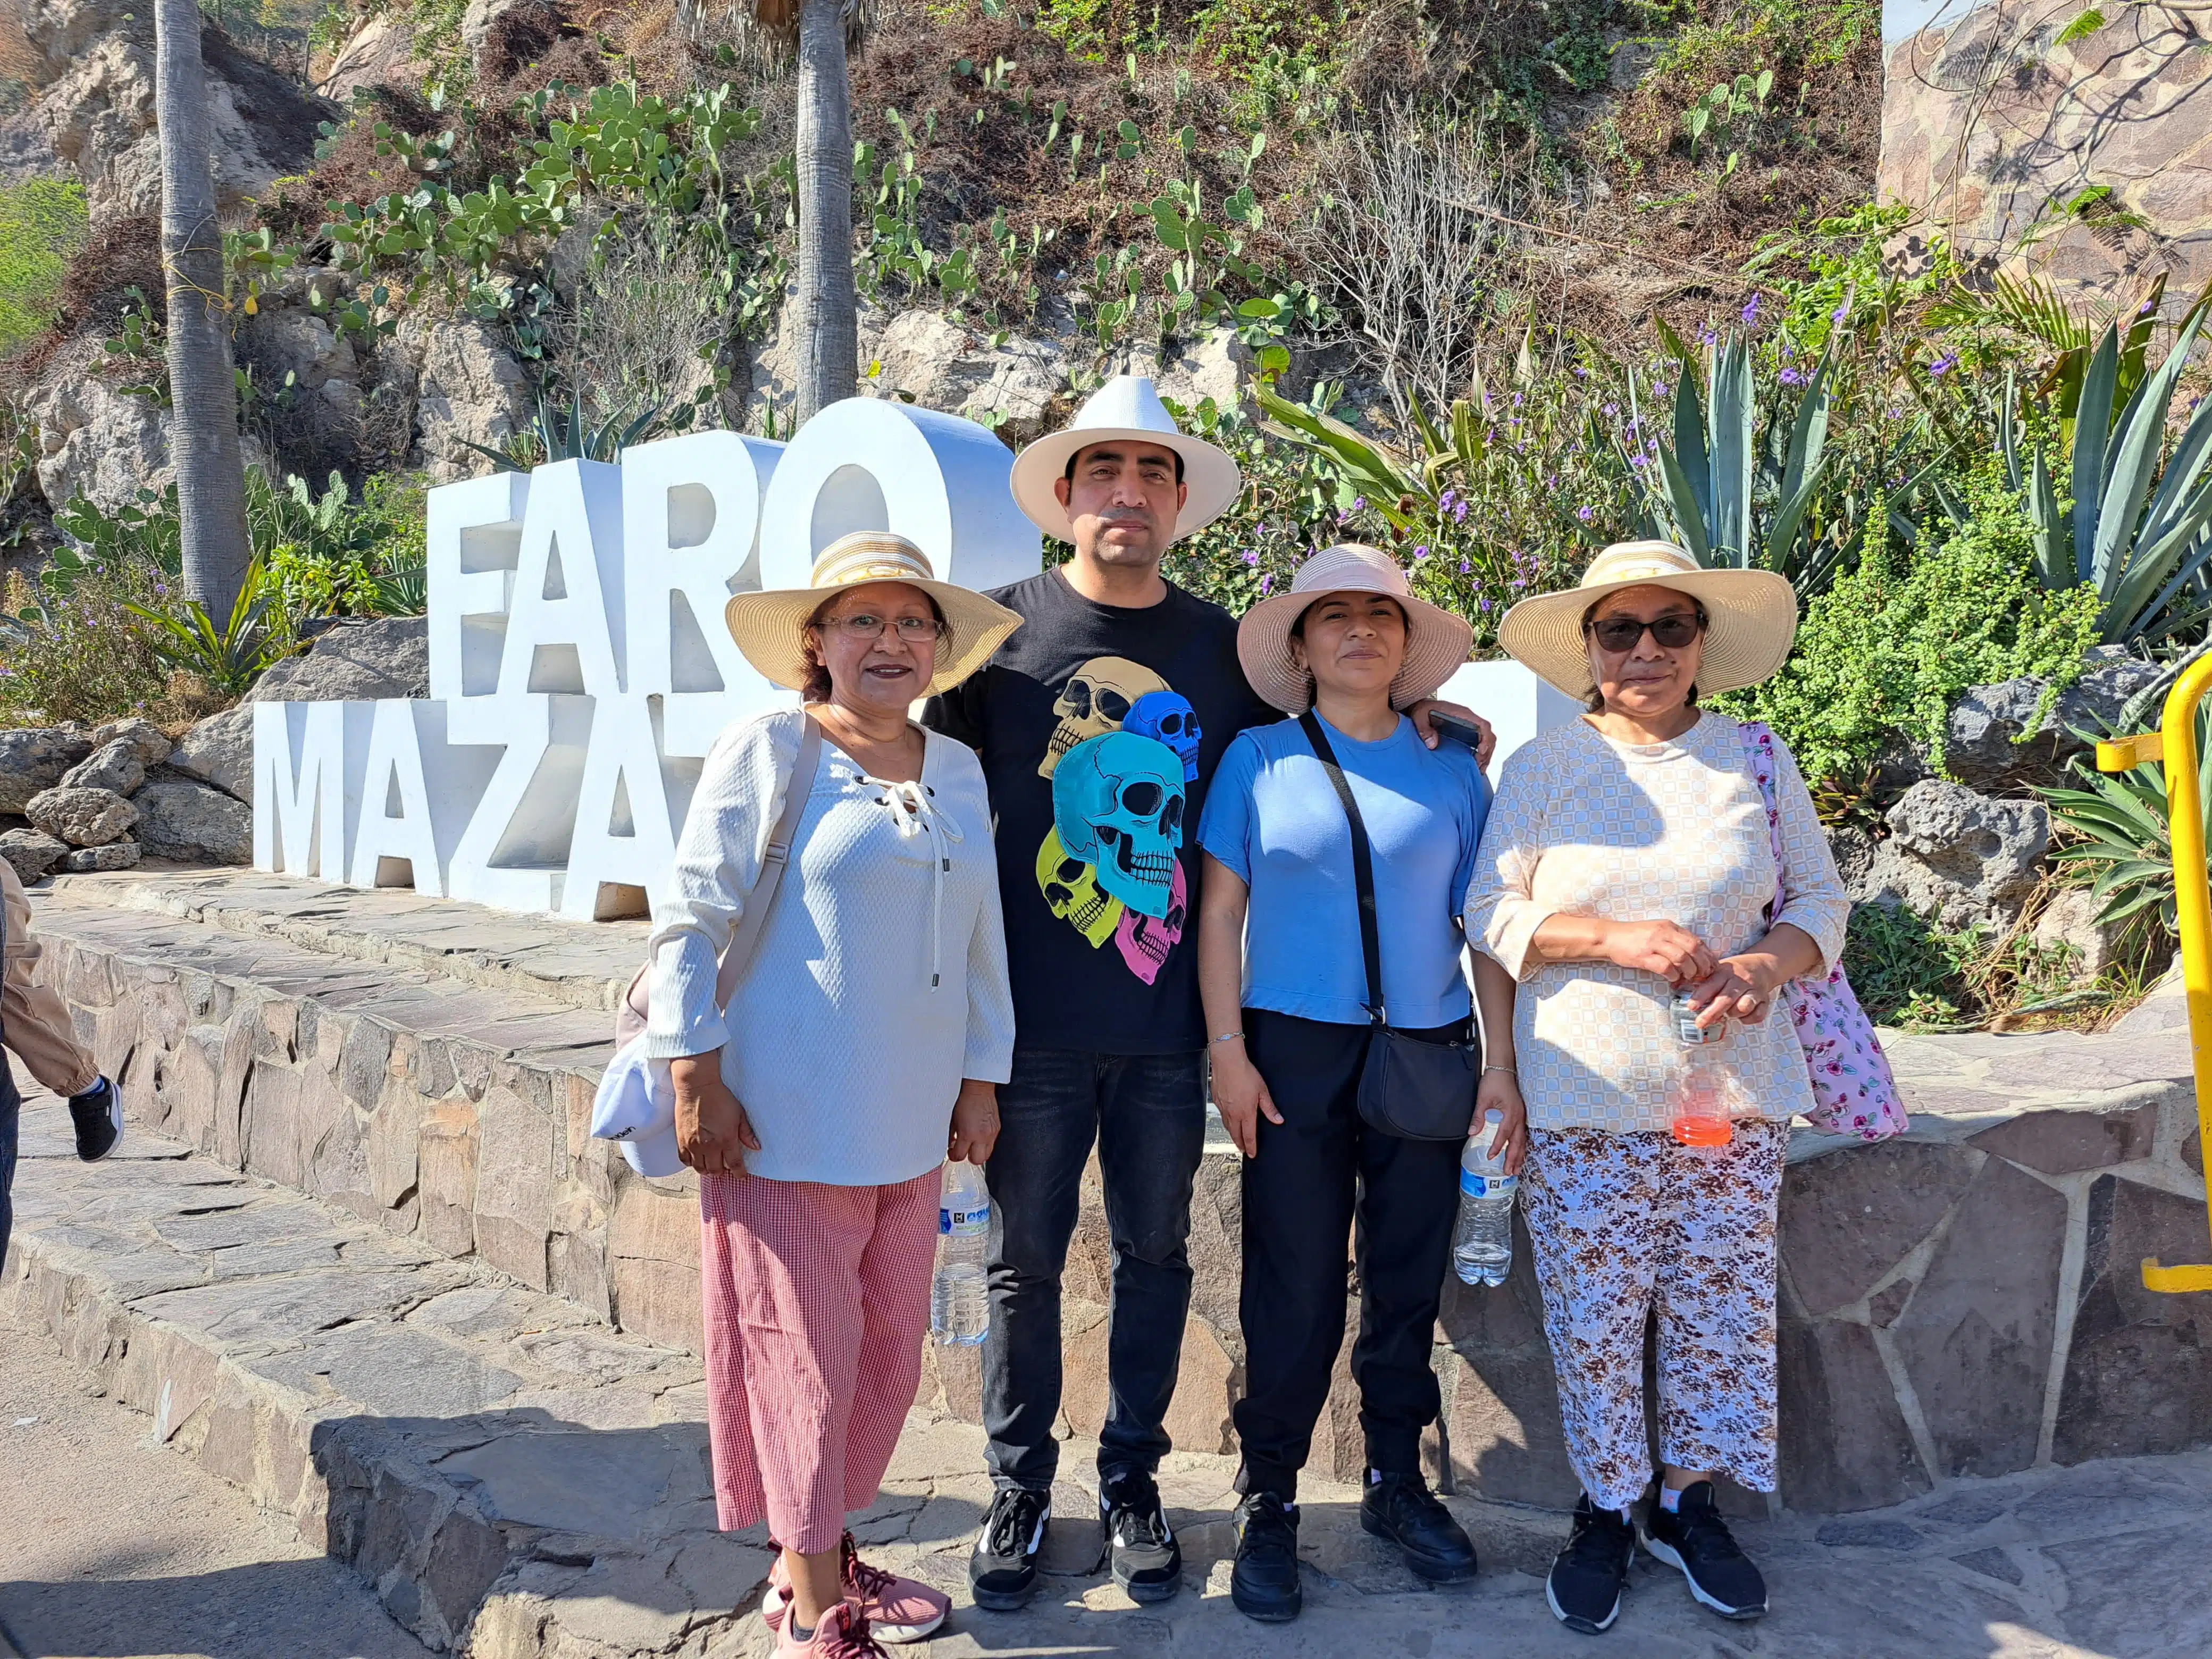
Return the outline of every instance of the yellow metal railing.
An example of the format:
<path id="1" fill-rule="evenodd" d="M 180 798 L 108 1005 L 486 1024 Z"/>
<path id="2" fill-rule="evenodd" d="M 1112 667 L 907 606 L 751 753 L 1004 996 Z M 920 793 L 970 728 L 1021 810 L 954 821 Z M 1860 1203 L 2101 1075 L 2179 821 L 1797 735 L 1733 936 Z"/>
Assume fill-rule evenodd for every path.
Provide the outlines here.
<path id="1" fill-rule="evenodd" d="M 2101 771 L 2119 772 L 2156 761 L 2164 764 L 2178 918 L 2202 1145 L 2212 1153 L 2212 878 L 2208 872 L 2196 724 L 2197 708 L 2212 685 L 2212 654 L 2185 669 L 2166 697 L 2160 730 L 2098 744 L 2098 763 Z M 2173 1292 L 2212 1290 L 2212 1264 L 2186 1264 L 2168 1267 L 2150 1256 L 2142 1262 L 2142 1281 L 2150 1291 Z"/>

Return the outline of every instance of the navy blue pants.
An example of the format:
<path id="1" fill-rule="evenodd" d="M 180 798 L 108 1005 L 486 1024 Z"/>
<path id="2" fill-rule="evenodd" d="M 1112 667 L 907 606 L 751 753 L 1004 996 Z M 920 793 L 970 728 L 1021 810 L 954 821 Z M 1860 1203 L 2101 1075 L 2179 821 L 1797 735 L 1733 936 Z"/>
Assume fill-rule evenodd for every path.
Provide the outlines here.
<path id="1" fill-rule="evenodd" d="M 993 1204 L 990 1327 L 982 1358 L 982 1403 L 990 1470 L 998 1486 L 1048 1491 L 1056 1475 L 1058 1444 L 1052 1433 L 1062 1402 L 1061 1276 L 1079 1211 L 1081 1176 L 1095 1139 L 1098 1149 L 1113 1257 L 1108 1356 L 1109 1403 L 1098 1450 L 1101 1473 L 1129 1467 L 1152 1472 L 1171 1445 L 1163 1425 L 1175 1386 L 1193 1276 L 1186 1251 L 1193 1182 L 1204 1147 L 1206 1094 L 1204 1051 L 1146 1056 L 1016 1047 L 1010 1080 L 997 1090 L 1002 1129 L 986 1170 Z"/>

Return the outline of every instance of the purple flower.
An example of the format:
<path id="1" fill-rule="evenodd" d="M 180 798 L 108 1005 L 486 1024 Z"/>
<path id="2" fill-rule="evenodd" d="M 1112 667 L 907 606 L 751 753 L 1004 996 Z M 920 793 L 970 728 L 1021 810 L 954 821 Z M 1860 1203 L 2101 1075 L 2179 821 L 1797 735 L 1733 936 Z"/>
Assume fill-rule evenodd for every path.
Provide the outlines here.
<path id="1" fill-rule="evenodd" d="M 1609 418 L 1616 417 L 1619 413 L 1619 407 L 1617 403 L 1609 401 L 1602 405 L 1602 412 Z"/>
<path id="2" fill-rule="evenodd" d="M 1947 353 L 1930 366 L 1930 377 L 1940 379 L 1957 365 L 1958 356 L 1954 351 Z"/>
<path id="3" fill-rule="evenodd" d="M 1422 544 L 1416 547 L 1413 552 L 1413 558 L 1415 562 L 1425 561 L 1431 555 L 1429 545 Z"/>
<path id="4" fill-rule="evenodd" d="M 1452 514 L 1455 523 L 1463 522 L 1468 510 L 1468 502 L 1463 499 L 1455 505 Z"/>
<path id="5" fill-rule="evenodd" d="M 1663 381 L 1655 381 L 1652 388 L 1655 397 L 1664 398 L 1668 394 L 1668 385 Z"/>
<path id="6" fill-rule="evenodd" d="M 1702 345 L 1711 347 L 1717 343 L 1717 337 L 1715 331 L 1708 325 L 1700 331 L 1699 339 Z"/>
<path id="7" fill-rule="evenodd" d="M 1741 315 L 1742 324 L 1747 327 L 1755 326 L 1759 313 L 1760 296 L 1754 293 L 1742 309 Z"/>
<path id="8" fill-rule="evenodd" d="M 156 583 L 154 589 L 155 593 L 158 596 L 167 597 L 168 590 L 165 584 Z"/>
<path id="9" fill-rule="evenodd" d="M 1803 373 L 1793 367 L 1783 368 L 1779 378 L 1783 385 L 1795 386 L 1803 385 L 1807 378 Z"/>
<path id="10" fill-rule="evenodd" d="M 1595 514 L 1591 507 L 1585 506 L 1577 509 L 1577 516 L 1583 524 L 1589 525 L 1593 521 Z"/>
<path id="11" fill-rule="evenodd" d="M 1267 596 L 1271 590 L 1273 583 L 1273 573 L 1266 573 L 1261 576 L 1259 591 L 1262 597 Z"/>
<path id="12" fill-rule="evenodd" d="M 1851 299 L 1848 294 L 1831 315 L 1832 323 L 1839 325 L 1844 324 L 1848 319 L 1851 308 Z"/>
<path id="13" fill-rule="evenodd" d="M 1468 560 L 1462 558 L 1459 562 L 1459 574 L 1464 575 L 1469 574 L 1471 566 Z M 1487 601 L 1481 601 L 1484 609 L 1487 608 Z"/>
<path id="14" fill-rule="evenodd" d="M 1648 465 L 1647 456 L 1640 450 L 1631 454 L 1628 458 L 1632 467 L 1640 469 Z"/>
<path id="15" fill-rule="evenodd" d="M 1249 566 L 1256 566 L 1259 562 L 1259 552 L 1255 550 L 1248 550 L 1242 556 L 1243 562 Z"/>

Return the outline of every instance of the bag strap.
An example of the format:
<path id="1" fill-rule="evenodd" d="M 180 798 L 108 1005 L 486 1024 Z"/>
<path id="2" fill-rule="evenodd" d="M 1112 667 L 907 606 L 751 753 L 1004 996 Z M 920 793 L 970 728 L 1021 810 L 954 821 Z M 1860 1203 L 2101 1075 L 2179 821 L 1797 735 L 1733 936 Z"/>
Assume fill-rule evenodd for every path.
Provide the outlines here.
<path id="1" fill-rule="evenodd" d="M 715 1006 L 726 1010 L 751 957 L 789 861 L 797 830 L 811 793 L 823 741 L 821 726 L 802 709 L 803 729 L 793 769 L 787 783 L 783 807 L 771 830 L 757 878 L 718 969 Z"/>
<path id="2" fill-rule="evenodd" d="M 1770 846 L 1776 870 L 1776 892 L 1769 909 L 1769 921 L 1781 914 L 1787 900 L 1784 878 L 1784 854 L 1779 826 L 1779 811 L 1774 778 L 1771 730 L 1763 722 L 1749 721 L 1742 723 L 1741 736 L 1754 780 L 1760 792 L 1769 831 Z"/>
<path id="3" fill-rule="evenodd" d="M 1300 726 L 1329 778 L 1348 819 L 1360 926 L 1367 995 L 1363 1003 L 1376 1027 L 1385 1024 L 1377 914 L 1370 847 L 1358 804 L 1316 714 L 1310 709 L 1299 717 Z"/>

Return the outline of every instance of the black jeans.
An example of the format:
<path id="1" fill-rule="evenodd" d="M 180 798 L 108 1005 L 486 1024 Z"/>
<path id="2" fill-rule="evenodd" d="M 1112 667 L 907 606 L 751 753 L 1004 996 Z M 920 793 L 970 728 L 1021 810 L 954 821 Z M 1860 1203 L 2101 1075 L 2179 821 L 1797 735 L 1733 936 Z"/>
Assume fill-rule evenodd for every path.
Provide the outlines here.
<path id="1" fill-rule="evenodd" d="M 1241 1320 L 1247 1355 L 1247 1391 L 1233 1412 L 1243 1456 L 1237 1486 L 1292 1501 L 1340 1351 L 1346 1318 L 1347 1236 L 1352 1236 L 1361 1298 L 1360 1328 L 1352 1358 L 1370 1467 L 1390 1474 L 1419 1474 L 1420 1432 L 1439 1415 L 1441 1393 L 1431 1364 L 1433 1334 L 1457 1212 L 1460 1143 L 1419 1141 L 1383 1135 L 1368 1127 L 1357 1112 L 1356 1091 L 1371 1030 L 1248 1008 L 1243 1012 L 1248 1048 L 1285 1123 L 1258 1121 L 1257 1156 L 1243 1164 Z M 1443 1040 L 1464 1035 L 1464 1024 L 1416 1034 Z"/>
<path id="2" fill-rule="evenodd" d="M 993 1206 L 990 1328 L 982 1358 L 982 1407 L 995 1485 L 1048 1491 L 1056 1475 L 1058 1445 L 1053 1436 L 1062 1393 L 1061 1275 L 1079 1214 L 1081 1177 L 1095 1138 L 1098 1148 L 1113 1259 L 1109 1338 L 1109 1403 L 1100 1441 L 1099 1468 L 1154 1469 L 1170 1445 L 1163 1425 L 1176 1383 L 1192 1276 L 1186 1251 L 1193 1182 L 1203 1152 L 1206 1094 L 1203 1051 L 1130 1056 L 1017 1047 L 1010 1081 L 997 1091 L 1002 1128 L 987 1170 Z"/>

